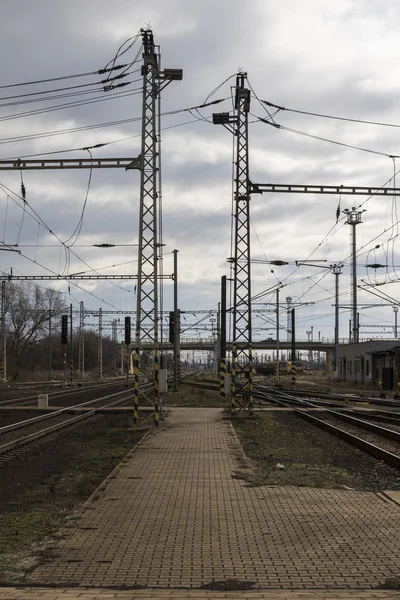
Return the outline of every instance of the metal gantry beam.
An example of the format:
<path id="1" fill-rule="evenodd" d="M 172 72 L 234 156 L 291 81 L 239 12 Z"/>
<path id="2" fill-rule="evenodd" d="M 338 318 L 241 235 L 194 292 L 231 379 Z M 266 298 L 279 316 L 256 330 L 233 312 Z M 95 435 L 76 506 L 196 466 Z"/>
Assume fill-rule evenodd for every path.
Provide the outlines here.
<path id="1" fill-rule="evenodd" d="M 127 170 L 132 169 L 140 169 L 140 157 L 135 158 L 111 158 L 89 159 L 84 158 L 70 159 L 34 159 L 0 160 L 0 170 L 60 170 L 94 168 L 123 168 Z"/>
<path id="2" fill-rule="evenodd" d="M 138 275 L 22 275 L 20 276 L 11 275 L 7 276 L 1 276 L 0 281 L 5 280 L 40 280 L 38 281 L 71 280 L 134 280 L 138 279 Z M 173 279 L 173 275 L 164 275 L 157 277 L 161 279 Z"/>
<path id="3" fill-rule="evenodd" d="M 395 188 L 352 186 L 309 185 L 257 183 L 249 182 L 250 192 L 253 193 L 290 193 L 313 194 L 328 194 L 357 195 L 399 196 L 400 196 L 400 188 Z"/>

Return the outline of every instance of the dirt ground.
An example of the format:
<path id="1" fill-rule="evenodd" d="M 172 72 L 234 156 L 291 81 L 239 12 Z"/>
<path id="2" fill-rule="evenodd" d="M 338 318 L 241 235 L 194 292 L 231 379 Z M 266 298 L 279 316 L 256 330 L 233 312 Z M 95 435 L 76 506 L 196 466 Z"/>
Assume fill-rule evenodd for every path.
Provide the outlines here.
<path id="1" fill-rule="evenodd" d="M 0 463 L 0 584 L 23 582 L 25 572 L 33 568 L 30 557 L 30 547 L 39 548 L 45 540 L 56 532 L 66 517 L 83 503 L 148 430 L 134 430 L 132 423 L 133 415 L 100 415 L 89 423 L 57 435 L 32 447 L 14 462 Z"/>
<path id="2" fill-rule="evenodd" d="M 252 419 L 232 417 L 232 422 L 245 452 L 252 462 L 253 472 L 249 482 L 254 485 L 291 485 L 371 491 L 400 489 L 400 472 L 339 439 L 315 427 L 292 412 L 274 411 L 256 414 Z"/>

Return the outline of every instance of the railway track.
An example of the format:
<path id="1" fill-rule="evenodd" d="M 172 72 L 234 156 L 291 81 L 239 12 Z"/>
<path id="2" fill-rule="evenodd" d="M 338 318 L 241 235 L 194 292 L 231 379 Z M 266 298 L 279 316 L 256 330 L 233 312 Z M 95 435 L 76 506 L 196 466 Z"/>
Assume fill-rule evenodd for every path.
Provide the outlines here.
<path id="1" fill-rule="evenodd" d="M 358 448 L 400 470 L 400 431 L 390 429 L 330 408 L 324 407 L 318 418 L 309 411 L 321 410 L 321 407 L 311 402 L 283 392 L 258 385 L 255 388 L 255 395 L 259 398 L 263 398 L 279 405 L 292 408 L 304 419 Z M 345 422 L 347 427 L 339 427 L 335 424 L 335 420 Z M 360 429 L 364 432 L 368 430 L 368 435 L 361 437 L 358 433 Z"/>
<path id="2" fill-rule="evenodd" d="M 371 455 L 400 470 L 400 414 L 398 419 L 395 413 L 381 414 L 386 411 L 379 411 L 380 415 L 370 415 L 371 420 L 377 417 L 380 421 L 390 422 L 398 426 L 398 430 L 382 427 L 367 420 L 368 416 L 363 412 L 361 416 L 359 411 L 354 411 L 355 416 L 349 415 L 350 409 L 346 407 L 343 412 L 327 406 L 322 406 L 318 403 L 298 397 L 294 394 L 289 394 L 283 390 L 272 387 L 254 384 L 254 398 L 259 400 L 291 409 L 304 419 Z M 195 382 L 186 383 L 192 386 L 208 389 L 219 390 L 219 384 L 209 380 L 205 383 Z M 346 428 L 339 427 L 333 423 L 336 421 L 346 422 Z M 368 431 L 368 435 L 361 437 L 359 433 L 360 428 L 363 432 Z M 321 411 L 318 418 L 310 412 Z M 325 417 L 320 415 L 330 415 Z"/>
<path id="3" fill-rule="evenodd" d="M 111 389 L 115 387 L 121 387 L 125 385 L 124 381 L 118 382 L 113 381 L 111 382 L 94 383 L 84 387 L 64 389 L 48 392 L 49 402 L 58 401 L 65 399 L 69 400 L 77 396 L 104 389 Z M 33 406 L 37 404 L 38 400 L 38 393 L 47 393 L 39 389 L 38 392 L 33 395 L 13 398 L 5 400 L 0 400 L 0 409 L 3 407 L 9 407 L 21 405 L 26 406 Z"/>
<path id="4" fill-rule="evenodd" d="M 0 462 L 7 462 L 10 458 L 16 458 L 20 452 L 19 451 L 36 442 L 61 431 L 61 430 L 72 427 L 97 416 L 99 408 L 109 408 L 123 404 L 128 400 L 132 399 L 132 390 L 127 389 L 103 396 L 71 406 L 59 409 L 55 411 L 11 424 L 0 428 Z M 143 386 L 145 392 L 150 394 L 153 388 L 152 383 L 147 386 Z M 72 416 L 69 414 L 74 408 L 79 414 Z"/>

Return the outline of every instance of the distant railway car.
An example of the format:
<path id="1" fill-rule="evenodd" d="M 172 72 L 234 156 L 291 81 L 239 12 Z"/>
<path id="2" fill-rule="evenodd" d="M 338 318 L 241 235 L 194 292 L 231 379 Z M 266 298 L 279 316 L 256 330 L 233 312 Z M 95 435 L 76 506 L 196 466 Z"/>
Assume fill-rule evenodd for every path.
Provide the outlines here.
<path id="1" fill-rule="evenodd" d="M 272 361 L 268 361 L 270 362 L 267 362 L 256 365 L 256 374 L 259 375 L 267 376 L 274 375 L 276 369 L 275 365 Z"/>
<path id="2" fill-rule="evenodd" d="M 302 361 L 298 360 L 294 361 L 294 363 L 296 367 L 296 373 L 299 374 L 303 373 L 303 365 Z"/>
<path id="3" fill-rule="evenodd" d="M 280 361 L 279 364 L 279 373 L 282 375 L 291 373 L 291 362 L 289 361 Z"/>

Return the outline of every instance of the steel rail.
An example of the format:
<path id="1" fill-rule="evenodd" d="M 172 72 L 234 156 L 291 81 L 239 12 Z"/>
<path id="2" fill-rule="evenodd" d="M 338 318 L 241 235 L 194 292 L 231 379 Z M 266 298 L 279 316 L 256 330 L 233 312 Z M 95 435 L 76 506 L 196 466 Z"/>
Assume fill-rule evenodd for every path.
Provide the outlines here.
<path id="1" fill-rule="evenodd" d="M 90 385 L 86 387 L 65 389 L 48 392 L 39 392 L 34 395 L 23 397 L 16 398 L 12 398 L 8 400 L 4 400 L 0 401 L 0 407 L 10 406 L 24 402 L 37 401 L 38 397 L 38 393 L 47 393 L 50 400 L 51 399 L 58 399 L 64 397 L 69 397 L 87 392 L 94 391 L 98 389 L 120 385 L 125 385 L 126 378 L 118 382 L 105 382 L 101 384 L 96 383 Z"/>
<path id="2" fill-rule="evenodd" d="M 89 411 L 57 424 L 50 426 L 28 435 L 11 441 L 0 446 L 0 456 L 6 453 L 26 445 L 60 430 L 71 426 L 84 419 L 95 416 L 96 416 L 99 406 Z M 124 398 L 116 400 L 100 408 L 109 408 L 118 404 L 125 400 L 125 396 Z M 130 394 L 130 390 L 124 390 L 125 394 Z M 152 383 L 147 386 L 151 392 Z M 65 412 L 65 410 L 71 410 L 71 407 L 62 410 L 61 412 Z M 101 399 L 97 399 L 98 402 Z"/>
<path id="3" fill-rule="evenodd" d="M 55 417 L 63 413 L 68 412 L 91 405 L 97 402 L 104 400 L 126 393 L 127 390 L 123 390 L 112 394 L 98 398 L 75 405 L 68 407 L 64 407 L 46 414 L 47 415 L 40 415 L 12 424 L 2 427 L 0 427 L 0 435 L 8 432 L 14 430 L 22 428 L 34 423 L 44 421 Z"/>
<path id="4" fill-rule="evenodd" d="M 400 443 L 400 432 L 388 429 L 361 419 L 359 419 L 348 414 L 343 413 L 339 411 L 324 407 L 324 411 L 343 421 L 354 425 L 358 427 L 372 432 L 378 435 Z M 306 405 L 311 408 L 321 408 L 308 400 L 302 400 L 301 403 Z M 292 396 L 283 393 L 282 395 L 287 397 L 292 400 Z"/>
<path id="5" fill-rule="evenodd" d="M 265 396 L 269 400 L 281 405 L 291 408 L 303 418 L 334 435 L 359 448 L 369 454 L 389 464 L 397 469 L 400 469 L 400 456 L 394 454 L 344 430 L 318 418 L 293 406 L 290 406 L 287 401 L 279 400 L 270 396 L 270 394 L 264 393 L 260 394 L 260 396 Z M 334 413 L 336 411 L 328 411 Z"/>

